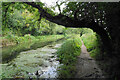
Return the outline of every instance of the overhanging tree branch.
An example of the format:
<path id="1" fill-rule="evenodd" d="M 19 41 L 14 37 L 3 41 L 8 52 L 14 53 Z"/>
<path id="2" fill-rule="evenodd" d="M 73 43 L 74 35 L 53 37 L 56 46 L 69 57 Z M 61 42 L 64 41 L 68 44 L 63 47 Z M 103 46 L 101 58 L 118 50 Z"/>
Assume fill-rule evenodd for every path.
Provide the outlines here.
<path id="1" fill-rule="evenodd" d="M 47 18 L 46 19 L 59 25 L 62 25 L 66 27 L 81 28 L 88 28 L 92 29 L 92 30 L 100 35 L 103 43 L 106 47 L 107 50 L 111 51 L 112 50 L 111 45 L 111 43 L 110 38 L 109 38 L 106 30 L 104 30 L 104 28 L 99 25 L 99 24 L 94 21 L 94 18 L 92 21 L 88 21 L 85 19 L 79 20 L 81 19 L 77 20 L 79 19 L 69 17 L 65 15 L 60 14 L 55 16 L 54 16 L 50 14 L 41 7 L 39 6 L 41 5 L 38 5 L 33 2 L 24 2 L 27 4 L 32 6 L 33 7 L 37 8 L 40 12 L 41 13 L 43 18 Z"/>
<path id="2" fill-rule="evenodd" d="M 25 2 L 26 4 L 31 5 L 31 6 L 36 8 L 42 13 L 42 17 L 47 19 L 48 20 L 57 24 L 62 25 L 66 27 L 72 27 L 76 28 L 81 27 L 86 27 L 90 24 L 87 24 L 87 21 L 83 20 L 79 20 L 77 19 L 71 18 L 67 16 L 60 14 L 56 16 L 53 16 L 46 11 L 41 7 L 40 6 L 35 4 L 36 3 L 30 2 Z"/>

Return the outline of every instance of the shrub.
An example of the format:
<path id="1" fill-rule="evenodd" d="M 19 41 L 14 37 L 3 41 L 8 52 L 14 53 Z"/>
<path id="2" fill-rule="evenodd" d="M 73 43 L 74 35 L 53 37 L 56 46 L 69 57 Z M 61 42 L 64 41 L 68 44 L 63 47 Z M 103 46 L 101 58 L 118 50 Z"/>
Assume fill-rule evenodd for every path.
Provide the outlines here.
<path id="1" fill-rule="evenodd" d="M 63 44 L 60 49 L 58 49 L 57 53 L 59 57 L 60 61 L 61 61 L 65 64 L 68 64 L 74 61 L 76 56 L 80 55 L 81 50 L 80 46 L 81 48 L 81 43 L 80 38 L 76 39 L 78 38 L 74 39 L 70 39 L 63 43 Z"/>
<path id="2" fill-rule="evenodd" d="M 60 68 L 62 70 L 59 70 L 59 78 L 72 78 L 72 75 L 76 74 L 75 73 L 75 66 L 73 65 L 61 65 Z"/>
<path id="3" fill-rule="evenodd" d="M 29 40 L 31 40 L 31 35 L 29 34 L 25 34 L 24 37 Z"/>
<path id="4" fill-rule="evenodd" d="M 101 51 L 102 47 L 101 45 L 102 45 L 100 41 L 100 37 L 95 33 L 91 33 L 93 34 L 85 34 L 81 36 L 83 37 L 81 37 L 87 49 L 90 54 L 90 56 L 96 59 L 99 55 L 100 56 Z"/>
<path id="5" fill-rule="evenodd" d="M 9 33 L 6 37 L 5 35 L 5 38 L 10 40 L 15 37 L 13 36 L 15 35 L 10 34 Z"/>
<path id="6" fill-rule="evenodd" d="M 61 77 L 65 78 L 64 77 L 70 78 L 73 74 L 74 76 L 75 68 L 75 63 L 77 59 L 76 57 L 79 55 L 80 55 L 81 49 L 82 48 L 80 48 L 82 44 L 80 38 L 81 37 L 76 37 L 78 38 L 69 39 L 62 44 L 64 45 L 60 46 L 62 47 L 58 49 L 57 54 L 59 58 L 59 61 L 65 65 L 60 66 L 60 72 L 59 70 L 60 75 L 59 73 L 60 77 Z"/>
<path id="7" fill-rule="evenodd" d="M 25 38 L 28 40 L 35 40 L 35 37 L 29 34 L 25 34 L 24 37 Z"/>

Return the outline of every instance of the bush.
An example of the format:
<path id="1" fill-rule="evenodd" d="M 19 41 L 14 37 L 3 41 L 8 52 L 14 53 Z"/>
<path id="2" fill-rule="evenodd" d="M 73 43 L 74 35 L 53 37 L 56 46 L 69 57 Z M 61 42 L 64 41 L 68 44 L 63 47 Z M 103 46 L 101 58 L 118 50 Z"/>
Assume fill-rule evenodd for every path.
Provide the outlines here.
<path id="1" fill-rule="evenodd" d="M 59 70 L 59 78 L 72 78 L 72 77 L 75 73 L 75 69 L 76 69 L 74 65 L 61 65 L 60 68 L 62 70 Z"/>
<path id="2" fill-rule="evenodd" d="M 8 34 L 5 38 L 10 40 L 10 39 L 14 38 L 14 35 L 10 34 Z"/>
<path id="3" fill-rule="evenodd" d="M 17 44 L 20 43 L 24 42 L 26 40 L 24 39 L 26 38 L 22 37 L 15 36 L 14 38 Z"/>
<path id="4" fill-rule="evenodd" d="M 76 56 L 80 55 L 81 50 L 80 46 L 81 48 L 81 43 L 80 38 L 76 39 L 78 38 L 74 39 L 70 39 L 63 43 L 63 44 L 60 49 L 58 49 L 57 53 L 59 57 L 59 59 L 63 62 L 61 63 L 68 64 L 74 61 Z"/>
<path id="5" fill-rule="evenodd" d="M 29 40 L 31 40 L 31 35 L 29 34 L 25 34 L 24 37 Z"/>
<path id="6" fill-rule="evenodd" d="M 74 75 L 75 69 L 75 63 L 77 59 L 76 57 L 80 55 L 81 49 L 82 48 L 80 48 L 82 44 L 80 38 L 81 37 L 76 37 L 78 38 L 69 39 L 63 43 L 63 44 L 59 50 L 58 48 L 57 54 L 59 58 L 59 61 L 65 65 L 63 65 L 59 68 L 61 69 L 60 72 L 60 76 L 63 77 L 67 77 L 67 78 L 72 76 L 73 75 Z M 72 67 L 74 68 L 69 68 Z M 70 73 L 72 72 L 73 74 Z"/>
<path id="7" fill-rule="evenodd" d="M 83 37 L 81 37 L 87 49 L 90 54 L 90 56 L 96 59 L 99 55 L 100 57 L 100 53 L 103 53 L 101 51 L 102 47 L 101 44 L 102 46 L 100 39 L 100 37 L 95 33 L 91 33 L 93 34 L 85 34 L 81 36 Z"/>
<path id="8" fill-rule="evenodd" d="M 14 44 L 12 43 L 16 44 L 23 43 L 23 42 L 27 42 L 37 40 L 39 39 L 37 39 L 33 36 L 32 36 L 29 34 L 24 35 L 24 37 L 15 36 L 11 34 L 7 34 L 9 35 L 5 36 L 2 42 L 3 46 L 6 46 L 8 44 Z"/>
<path id="9" fill-rule="evenodd" d="M 24 37 L 28 40 L 35 40 L 35 37 L 29 34 L 25 34 Z"/>

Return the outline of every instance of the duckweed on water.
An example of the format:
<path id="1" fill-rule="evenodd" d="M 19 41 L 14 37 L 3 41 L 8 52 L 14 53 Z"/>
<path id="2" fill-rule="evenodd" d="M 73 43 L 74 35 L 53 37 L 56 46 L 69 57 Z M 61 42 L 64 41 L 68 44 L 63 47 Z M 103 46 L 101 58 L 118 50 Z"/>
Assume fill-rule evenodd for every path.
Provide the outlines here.
<path id="1" fill-rule="evenodd" d="M 54 78 L 57 74 L 57 71 L 56 71 L 58 66 L 59 66 L 59 62 L 54 59 L 56 59 L 56 55 L 51 53 L 54 53 L 58 50 L 50 48 L 49 45 L 44 47 L 43 48 L 39 48 L 35 50 L 24 51 L 24 52 L 19 53 L 19 55 L 14 59 L 7 64 L 6 65 L 2 65 L 3 70 L 2 73 L 2 78 L 17 78 L 15 77 L 24 78 L 28 78 L 29 76 L 33 78 L 35 78 L 37 77 L 33 74 L 37 71 L 42 72 L 40 71 L 44 71 L 44 72 L 43 76 L 40 76 L 41 79 L 41 77 L 46 78 L 48 78 L 52 73 L 52 76 L 50 76 Z M 56 49 L 56 45 L 54 45 L 55 47 Z M 54 56 L 55 58 L 52 57 Z M 54 72 L 55 70 L 56 72 Z M 50 75 L 48 75 L 49 73 Z M 30 74 L 32 75 L 29 75 Z"/>
<path id="2" fill-rule="evenodd" d="M 23 37 L 26 39 L 24 40 L 22 40 L 21 37 L 18 37 L 17 39 L 19 38 L 18 42 L 17 43 L 19 44 L 16 45 L 4 47 L 2 49 L 2 62 L 7 62 L 11 60 L 17 56 L 17 54 L 18 56 L 20 52 L 23 51 L 29 50 L 32 49 L 36 49 L 44 46 L 49 44 L 50 43 L 58 40 L 64 38 L 64 35 L 56 35 L 42 36 L 37 36 L 35 37 L 27 35 Z M 16 39 L 17 38 L 11 37 L 10 40 L 13 39 L 11 40 L 16 40 Z M 8 40 L 10 39 L 8 38 L 7 38 Z"/>

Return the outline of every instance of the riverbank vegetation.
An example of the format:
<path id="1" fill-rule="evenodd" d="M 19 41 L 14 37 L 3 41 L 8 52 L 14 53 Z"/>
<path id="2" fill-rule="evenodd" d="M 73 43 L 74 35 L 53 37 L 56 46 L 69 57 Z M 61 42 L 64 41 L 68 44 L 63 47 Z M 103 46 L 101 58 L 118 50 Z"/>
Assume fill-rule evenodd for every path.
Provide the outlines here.
<path id="1" fill-rule="evenodd" d="M 81 37 L 82 41 L 83 39 L 84 44 L 87 48 L 87 50 L 90 54 L 91 57 L 95 59 L 101 58 L 101 55 L 105 52 L 102 52 L 103 47 L 102 49 L 102 43 L 101 43 L 99 35 L 98 35 L 94 32 L 91 30 L 89 31 L 91 32 L 83 34 Z"/>
<path id="2" fill-rule="evenodd" d="M 12 38 L 10 38 L 16 42 L 15 40 L 21 41 L 20 42 L 20 43 L 16 45 L 12 46 L 9 46 L 2 49 L 2 61 L 4 62 L 8 61 L 7 62 L 11 60 L 9 59 L 12 59 L 17 56 L 19 52 L 31 49 L 36 49 L 46 45 L 50 43 L 58 40 L 64 38 L 64 35 L 55 35 L 43 36 L 39 36 L 35 37 L 33 36 L 27 35 L 24 37 L 16 37 L 19 39 Z M 8 41 L 10 39 L 9 37 Z"/>
<path id="3" fill-rule="evenodd" d="M 62 48 L 59 48 L 57 52 L 58 58 L 58 60 L 64 65 L 60 66 L 59 75 L 59 77 L 64 78 L 70 78 L 74 76 L 75 74 L 76 67 L 75 64 L 76 66 L 77 56 L 79 56 L 81 51 L 81 45 L 82 45 L 79 35 L 80 34 L 76 35 L 78 34 L 74 35 L 75 36 L 71 38 L 66 40 L 61 47 Z"/>
<path id="4" fill-rule="evenodd" d="M 49 43 L 70 35 L 71 35 L 71 37 L 75 36 L 70 34 L 76 34 L 74 35 L 80 34 L 80 36 L 80 37 L 77 37 L 72 38 L 67 40 L 58 51 L 58 57 L 60 62 L 64 64 L 62 69 L 67 69 L 62 72 L 66 75 L 72 71 L 70 71 L 74 70 L 74 64 L 75 58 L 78 54 L 77 53 L 78 51 L 80 55 L 80 51 L 79 51 L 81 43 L 79 42 L 81 37 L 85 45 L 91 56 L 92 57 L 96 59 L 100 58 L 104 59 L 102 63 L 106 63 L 106 64 L 103 69 L 107 73 L 110 75 L 108 76 L 114 78 L 117 80 L 119 79 L 120 71 L 119 65 L 120 63 L 120 59 L 119 61 L 120 53 L 119 55 L 120 49 L 120 43 L 119 45 L 120 35 L 118 34 L 120 31 L 119 24 L 120 3 L 95 3 L 87 2 L 89 3 L 79 2 L 72 2 L 60 0 L 56 2 L 54 6 L 47 6 L 42 2 L 2 2 L 2 14 L 2 25 L 2 34 L 0 31 L 0 43 L 3 50 L 2 49 L 3 59 L 7 60 L 10 55 L 15 55 L 16 53 L 27 49 L 35 49 L 41 46 L 42 45 Z M 20 45 L 21 47 L 12 48 L 13 45 L 16 46 Z M 84 28 L 89 28 L 93 30 L 95 32 L 91 32 L 93 31 L 86 29 L 82 29 Z M 55 11 L 56 7 L 59 9 L 58 12 Z M 15 51 L 14 54 L 10 53 L 12 50 Z M 63 7 L 60 7 L 64 5 L 64 9 L 60 9 Z M 9 48 L 9 50 L 5 50 L 5 48 Z M 71 77 L 70 74 L 69 76 L 65 76 L 67 77 Z M 56 36 L 53 35 L 58 35 L 56 39 Z M 26 45 L 31 45 L 27 47 Z M 70 58 L 74 59 L 72 60 L 72 62 Z M 71 66 L 66 66 L 69 64 Z M 37 45 L 40 43 L 41 45 Z M 15 48 L 20 48 L 18 49 Z"/>
<path id="5" fill-rule="evenodd" d="M 6 3 L 2 3 L 2 19 L 3 17 L 2 21 L 3 25 L 2 23 L 2 33 L 0 35 L 1 38 L 0 39 L 2 45 L 0 47 L 4 47 L 6 46 L 13 45 L 21 43 L 33 41 L 42 40 L 43 36 L 48 35 L 50 35 L 49 39 L 46 36 L 45 40 L 48 40 L 52 37 L 51 39 L 54 39 L 52 38 L 56 36 L 51 36 L 52 35 L 60 35 L 64 34 L 64 29 L 66 28 L 60 25 L 58 25 L 49 21 L 44 18 L 41 18 L 38 10 L 39 9 L 33 8 L 30 6 L 28 6 L 24 4 L 18 3 L 16 4 L 12 3 L 14 4 L 7 2 Z M 45 6 L 43 5 L 45 4 L 41 3 L 42 6 Z M 30 9 L 27 9 L 28 8 Z"/>
<path id="6" fill-rule="evenodd" d="M 10 45 L 14 45 L 22 43 L 31 42 L 40 41 L 42 42 L 45 41 L 43 42 L 48 41 L 55 41 L 57 39 L 64 37 L 64 35 L 51 35 L 47 36 L 49 35 L 44 36 L 46 35 L 40 36 L 33 36 L 29 34 L 27 34 L 23 36 L 18 36 L 8 35 L 4 37 L 2 37 L 2 47 L 9 46 Z"/>
<path id="7" fill-rule="evenodd" d="M 69 39 L 64 42 L 60 49 L 58 49 L 57 53 L 59 61 L 63 64 L 60 68 L 61 70 L 59 71 L 60 77 L 66 78 L 65 77 L 69 78 L 73 78 L 73 75 L 74 77 L 76 70 L 75 72 L 76 68 L 75 65 L 77 60 L 77 56 L 79 56 L 81 52 L 81 44 L 82 46 L 81 40 L 82 40 L 84 44 L 87 48 L 88 52 L 89 52 L 91 57 L 95 59 L 99 59 L 102 58 L 102 44 L 100 40 L 100 37 L 94 32 L 90 29 L 84 28 L 83 28 L 81 32 L 79 33 L 81 34 L 76 34 L 72 36 L 75 36 Z"/>

